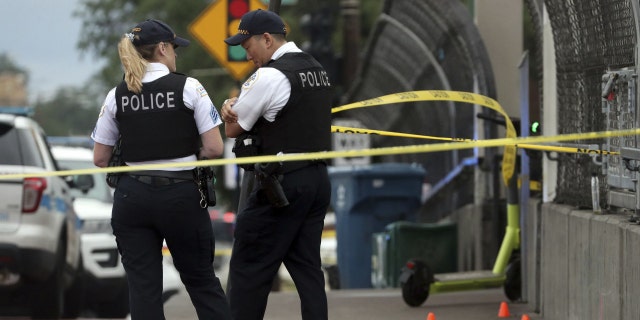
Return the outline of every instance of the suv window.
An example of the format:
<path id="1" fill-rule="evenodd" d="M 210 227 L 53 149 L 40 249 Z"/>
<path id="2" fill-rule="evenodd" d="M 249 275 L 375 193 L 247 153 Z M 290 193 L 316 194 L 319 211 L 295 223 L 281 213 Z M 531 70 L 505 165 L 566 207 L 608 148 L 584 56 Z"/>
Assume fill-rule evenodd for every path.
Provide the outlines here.
<path id="1" fill-rule="evenodd" d="M 93 173 L 94 185 L 91 189 L 85 191 L 78 189 L 72 189 L 71 192 L 74 197 L 85 198 L 90 198 L 106 202 L 112 202 L 112 198 L 110 189 L 106 182 L 106 174 L 102 173 Z M 71 160 L 56 160 L 62 169 L 70 169 L 74 170 L 95 168 L 95 166 L 92 162 Z"/>
<path id="2" fill-rule="evenodd" d="M 4 150 L 0 155 L 0 164 L 17 165 L 41 167 L 45 167 L 43 159 L 36 144 L 36 140 L 32 135 L 36 134 L 26 129 L 19 129 L 10 124 L 4 123 L 0 123 L 0 150 Z"/>

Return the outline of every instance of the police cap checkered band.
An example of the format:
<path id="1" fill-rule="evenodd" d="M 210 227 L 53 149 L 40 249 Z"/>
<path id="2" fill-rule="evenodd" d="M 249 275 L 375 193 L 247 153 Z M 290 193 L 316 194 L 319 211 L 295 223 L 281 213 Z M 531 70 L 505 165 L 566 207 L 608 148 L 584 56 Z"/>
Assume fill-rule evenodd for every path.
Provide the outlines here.
<path id="1" fill-rule="evenodd" d="M 274 12 L 258 9 L 242 15 L 237 34 L 224 40 L 229 45 L 233 46 L 240 45 L 245 40 L 254 35 L 259 35 L 264 33 L 277 34 L 286 34 L 286 28 L 282 19 Z"/>
<path id="2" fill-rule="evenodd" d="M 174 31 L 165 23 L 161 21 L 153 19 L 149 19 L 140 23 L 133 28 L 131 30 L 126 36 L 130 38 L 134 46 L 138 46 L 158 43 L 161 42 L 169 42 L 178 46 L 187 47 L 191 42 L 181 37 L 177 37 Z"/>

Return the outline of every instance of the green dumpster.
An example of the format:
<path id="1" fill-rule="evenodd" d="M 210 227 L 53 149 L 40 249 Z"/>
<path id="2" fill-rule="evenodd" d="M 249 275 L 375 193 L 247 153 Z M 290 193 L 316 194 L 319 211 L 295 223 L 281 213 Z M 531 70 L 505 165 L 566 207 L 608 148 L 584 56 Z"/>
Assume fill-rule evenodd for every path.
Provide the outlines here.
<path id="1" fill-rule="evenodd" d="M 406 221 L 399 221 L 387 225 L 384 232 L 372 234 L 372 272 L 371 277 L 373 288 L 384 288 L 399 287 L 398 279 L 405 264 L 409 259 L 416 258 L 425 261 L 434 273 L 457 272 L 457 225 L 453 222 L 425 223 L 417 223 Z"/>

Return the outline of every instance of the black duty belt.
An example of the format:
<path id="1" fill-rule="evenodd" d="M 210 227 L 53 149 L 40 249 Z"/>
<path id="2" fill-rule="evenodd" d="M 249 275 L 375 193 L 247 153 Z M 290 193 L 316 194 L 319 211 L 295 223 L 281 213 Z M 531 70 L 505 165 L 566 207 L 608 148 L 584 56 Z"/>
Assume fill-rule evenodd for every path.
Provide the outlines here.
<path id="1" fill-rule="evenodd" d="M 321 160 L 313 160 L 293 161 L 289 161 L 283 162 L 282 168 L 278 170 L 278 172 L 284 174 L 298 170 L 312 165 L 321 164 L 326 165 L 326 161 L 323 159 L 319 159 Z"/>
<path id="2" fill-rule="evenodd" d="M 136 171 L 128 172 L 127 174 L 134 179 L 146 184 L 157 186 L 163 186 L 186 181 L 190 180 L 194 180 L 194 174 L 193 170 L 175 171 L 151 170 L 145 170 L 143 171 Z"/>

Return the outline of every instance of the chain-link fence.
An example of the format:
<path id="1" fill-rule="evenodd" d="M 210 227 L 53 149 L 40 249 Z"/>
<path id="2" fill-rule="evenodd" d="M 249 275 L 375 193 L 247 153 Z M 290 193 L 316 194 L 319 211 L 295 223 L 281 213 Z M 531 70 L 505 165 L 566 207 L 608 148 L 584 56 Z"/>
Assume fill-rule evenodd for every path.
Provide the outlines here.
<path id="1" fill-rule="evenodd" d="M 632 2 L 638 0 L 607 0 L 593 1 L 571 0 L 544 0 L 552 28 L 556 56 L 558 109 L 558 133 L 577 133 L 637 127 L 634 110 L 630 109 L 627 84 L 619 80 L 613 90 L 619 94 L 608 98 L 612 98 L 611 108 L 603 108 L 603 76 L 612 70 L 618 70 L 635 67 L 636 27 Z M 624 175 L 621 161 L 617 155 L 603 159 L 595 159 L 589 155 L 565 154 L 558 158 L 558 177 L 556 202 L 569 204 L 579 207 L 591 207 L 591 173 L 596 172 L 600 180 L 605 181 L 605 175 L 608 171 L 618 178 Z M 599 144 L 603 150 L 619 151 L 621 146 L 629 146 L 629 138 L 614 138 L 607 140 L 576 141 L 580 144 Z M 608 192 L 608 183 L 600 183 L 602 195 Z M 604 170 L 597 168 L 604 159 Z M 607 170 L 607 159 L 611 167 Z M 636 148 L 635 139 L 632 144 Z"/>
<path id="2" fill-rule="evenodd" d="M 365 51 L 357 77 L 347 96 L 347 101 L 358 101 L 393 93 L 418 90 L 451 90 L 473 92 L 494 98 L 496 92 L 491 64 L 481 38 L 467 8 L 459 1 L 437 0 L 387 0 Z M 340 117 L 356 118 L 367 128 L 382 130 L 434 136 L 468 138 L 475 138 L 474 124 L 476 111 L 473 105 L 444 101 L 407 103 L 355 110 L 339 114 Z M 376 162 L 400 162 L 421 164 L 427 171 L 427 182 L 435 186 L 457 170 L 464 172 L 465 160 L 474 157 L 473 150 L 456 151 L 421 154 L 389 155 L 372 160 Z M 457 181 L 430 206 L 429 215 L 433 220 L 447 214 L 463 205 L 474 201 L 473 172 L 459 175 Z M 371 148 L 429 143 L 425 140 L 379 136 L 371 136 Z M 496 133 L 488 132 L 485 136 L 496 137 Z"/>
<path id="3" fill-rule="evenodd" d="M 638 23 L 638 0 L 525 0 L 534 25 L 538 48 L 542 48 L 542 20 L 543 4 L 547 11 L 552 31 L 556 57 L 557 83 L 557 120 L 559 133 L 578 133 L 638 127 L 640 117 L 635 110 L 637 87 L 635 75 Z M 495 86 L 490 61 L 472 18 L 462 2 L 441 0 L 387 0 L 364 55 L 357 78 L 346 97 L 349 102 L 410 90 L 454 90 L 474 92 L 495 98 Z M 476 128 L 467 124 L 474 122 L 477 110 L 451 102 L 417 102 L 356 110 L 339 115 L 356 118 L 367 128 L 428 135 L 469 138 L 474 136 Z M 591 175 L 595 172 L 601 183 L 602 205 L 606 206 L 617 189 L 628 189 L 635 176 L 621 156 L 594 156 L 583 154 L 559 154 L 556 202 L 587 208 L 591 207 Z M 392 155 L 373 160 L 381 162 L 413 162 L 421 164 L 427 169 L 427 181 L 434 184 L 441 181 L 473 155 L 473 150 L 422 154 Z M 467 175 L 453 192 L 448 192 L 437 201 L 445 206 L 436 217 L 473 201 L 472 175 Z M 580 145 L 597 145 L 598 149 L 616 151 L 639 147 L 635 137 L 574 141 Z M 417 144 L 426 141 L 382 136 L 372 136 L 371 147 Z M 602 92 L 610 73 L 625 74 L 613 84 L 614 95 L 603 98 Z M 497 132 L 485 129 L 485 138 L 495 138 Z M 492 159 L 498 150 L 487 150 L 486 159 Z M 533 55 L 541 67 L 542 63 L 539 50 Z M 537 77 L 541 79 L 542 67 L 537 68 Z M 617 201 L 627 203 L 629 199 Z"/>

